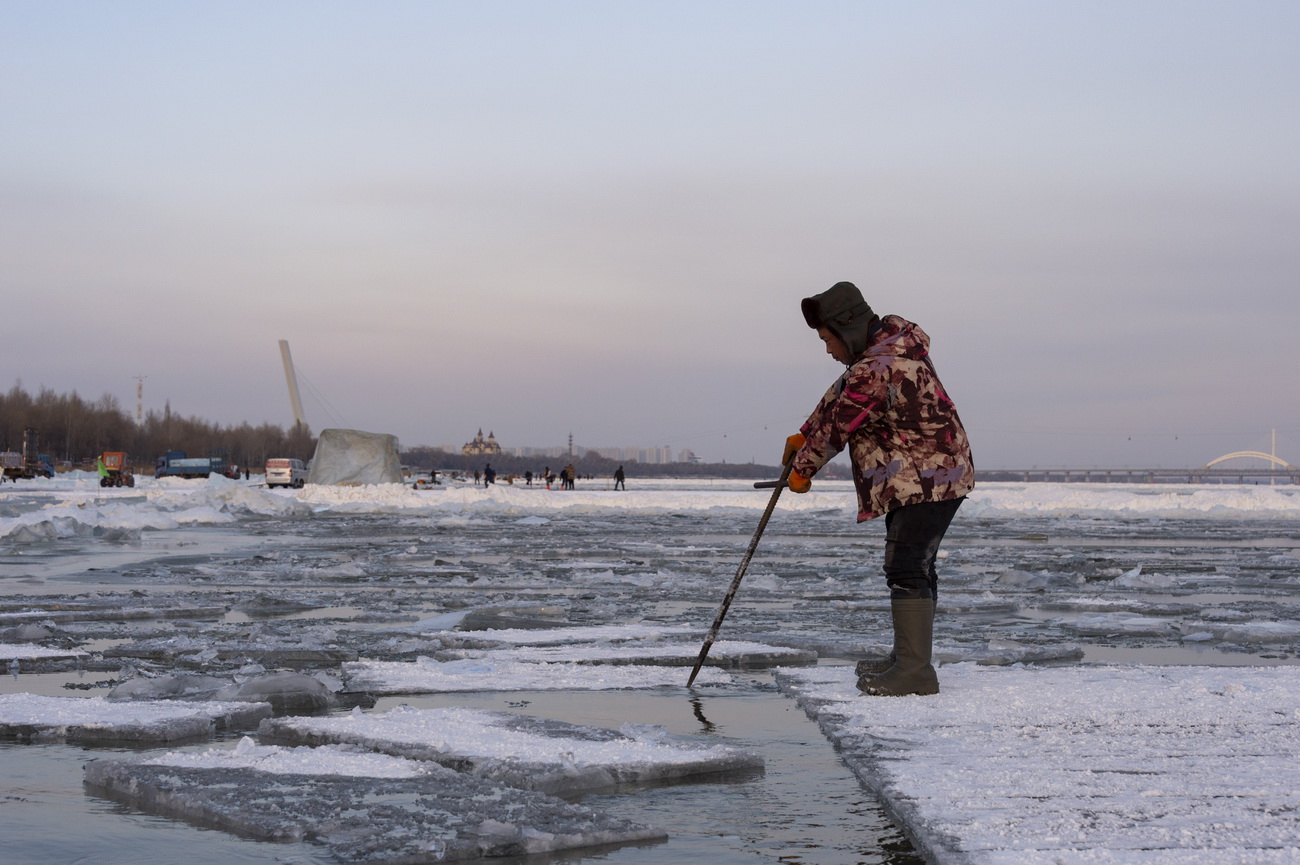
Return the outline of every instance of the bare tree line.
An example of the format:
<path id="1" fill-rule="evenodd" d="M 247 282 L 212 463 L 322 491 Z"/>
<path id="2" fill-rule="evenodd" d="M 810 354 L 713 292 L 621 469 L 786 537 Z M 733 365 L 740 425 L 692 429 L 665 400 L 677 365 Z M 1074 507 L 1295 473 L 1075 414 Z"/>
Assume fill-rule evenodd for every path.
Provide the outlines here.
<path id="1" fill-rule="evenodd" d="M 214 449 L 226 449 L 235 465 L 261 471 L 269 457 L 289 457 L 309 461 L 314 454 L 316 440 L 304 425 L 286 429 L 272 424 L 226 426 L 173 413 L 168 403 L 162 412 L 149 411 L 137 425 L 115 396 L 106 394 L 96 400 L 87 400 L 76 393 L 60 394 L 43 387 L 33 396 L 18 381 L 7 393 L 0 393 L 0 451 L 22 451 L 25 428 L 38 430 L 39 452 L 52 456 L 57 461 L 87 468 L 104 451 L 125 451 L 136 471 L 150 471 L 156 458 L 169 450 L 181 450 L 192 456 L 206 456 Z M 491 461 L 500 474 L 539 472 L 547 465 L 556 470 L 571 461 L 583 476 L 608 477 L 621 462 L 588 450 L 582 457 L 465 456 L 419 445 L 401 453 L 403 463 L 419 470 L 460 471 L 471 472 Z M 739 463 L 677 463 L 648 465 L 627 462 L 628 475 L 736 478 L 770 478 L 780 474 L 780 467 Z M 848 476 L 833 464 L 820 474 L 829 477 Z"/>
<path id="2" fill-rule="evenodd" d="M 137 425 L 115 397 L 107 394 L 94 401 L 83 398 L 76 393 L 60 394 L 43 387 L 33 396 L 18 383 L 0 397 L 0 450 L 22 451 L 25 429 L 36 429 L 39 436 L 39 450 L 57 461 L 86 466 L 104 451 L 125 451 L 131 464 L 141 470 L 152 466 L 155 459 L 168 450 L 181 450 L 192 456 L 206 456 L 212 450 L 225 448 L 235 464 L 261 469 L 269 457 L 288 457 L 309 460 L 315 451 L 315 440 L 308 428 L 297 426 L 287 430 L 273 424 L 224 426 L 194 417 L 183 417 L 172 412 L 168 403 L 163 412 L 149 411 Z"/>

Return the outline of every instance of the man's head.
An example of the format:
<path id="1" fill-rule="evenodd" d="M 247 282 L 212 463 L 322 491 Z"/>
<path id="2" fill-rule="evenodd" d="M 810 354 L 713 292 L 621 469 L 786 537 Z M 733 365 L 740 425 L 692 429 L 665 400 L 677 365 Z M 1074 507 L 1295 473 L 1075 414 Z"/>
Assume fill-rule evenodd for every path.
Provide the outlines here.
<path id="1" fill-rule="evenodd" d="M 826 326 L 822 326 L 817 329 L 818 334 L 825 344 L 826 352 L 837 361 L 845 365 L 851 365 L 856 358 L 849 350 L 843 341 L 836 333 Z"/>
<path id="2" fill-rule="evenodd" d="M 839 282 L 823 293 L 802 299 L 801 307 L 805 320 L 809 327 L 816 329 L 827 346 L 827 352 L 840 362 L 849 364 L 864 352 L 868 345 L 872 325 L 878 318 L 863 298 L 857 287 L 849 282 Z"/>

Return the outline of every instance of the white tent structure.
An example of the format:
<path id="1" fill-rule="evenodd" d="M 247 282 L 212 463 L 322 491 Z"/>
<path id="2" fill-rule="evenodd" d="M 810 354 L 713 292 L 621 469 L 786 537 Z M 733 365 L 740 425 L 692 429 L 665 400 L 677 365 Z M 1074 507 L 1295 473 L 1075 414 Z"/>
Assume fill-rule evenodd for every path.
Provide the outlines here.
<path id="1" fill-rule="evenodd" d="M 343 429 L 325 429 L 319 435 L 307 482 L 311 484 L 354 486 L 372 484 L 402 483 L 398 439 L 390 434 L 374 433 Z"/>

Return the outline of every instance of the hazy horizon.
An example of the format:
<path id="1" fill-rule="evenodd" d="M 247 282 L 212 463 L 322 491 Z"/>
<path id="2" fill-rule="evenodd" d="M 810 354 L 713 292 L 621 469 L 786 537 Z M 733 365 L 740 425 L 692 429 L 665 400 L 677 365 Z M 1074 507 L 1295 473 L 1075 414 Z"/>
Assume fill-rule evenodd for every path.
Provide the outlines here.
<path id="1" fill-rule="evenodd" d="M 0 107 L 10 121 L 0 143 L 0 289 L 9 303 L 0 385 L 113 397 L 134 414 L 137 377 L 144 376 L 144 406 L 225 424 L 293 423 L 277 340 L 290 342 L 311 429 L 344 426 L 397 435 L 405 447 L 466 443 L 481 428 L 508 446 L 668 446 L 713 461 L 772 463 L 839 370 L 798 314 L 798 300 L 845 279 L 857 282 L 877 312 L 903 315 L 930 334 L 935 364 L 969 431 L 978 468 L 1198 466 L 1229 452 L 1257 449 L 1300 464 L 1300 338 L 1300 119 L 1293 103 L 1300 88 L 1300 6 L 1290 2 L 882 3 L 669 2 L 656 4 L 474 2 L 58 3 L 0 0 Z"/>

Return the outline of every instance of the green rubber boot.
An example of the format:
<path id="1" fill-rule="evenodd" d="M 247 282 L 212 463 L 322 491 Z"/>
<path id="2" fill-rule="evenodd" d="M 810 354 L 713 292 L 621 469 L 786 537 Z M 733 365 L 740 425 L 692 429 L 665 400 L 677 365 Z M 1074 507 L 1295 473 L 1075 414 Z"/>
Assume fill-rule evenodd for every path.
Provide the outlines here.
<path id="1" fill-rule="evenodd" d="M 863 687 L 862 679 L 877 676 L 889 670 L 897 661 L 896 651 L 892 650 L 884 657 L 862 659 L 857 662 L 855 668 L 855 674 L 859 680 L 859 687 Z M 933 625 L 935 606 L 932 602 L 930 609 L 931 629 Z"/>
<path id="2" fill-rule="evenodd" d="M 888 655 L 880 658 L 871 658 L 859 660 L 855 666 L 855 673 L 859 680 L 865 677 L 869 678 L 884 673 L 896 663 L 896 655 L 892 650 Z"/>
<path id="3" fill-rule="evenodd" d="M 891 612 L 893 623 L 895 664 L 879 675 L 859 677 L 858 687 L 865 694 L 876 696 L 930 695 L 939 693 L 938 679 L 932 664 L 932 648 L 934 605 L 934 599 L 896 599 L 891 601 Z"/>

